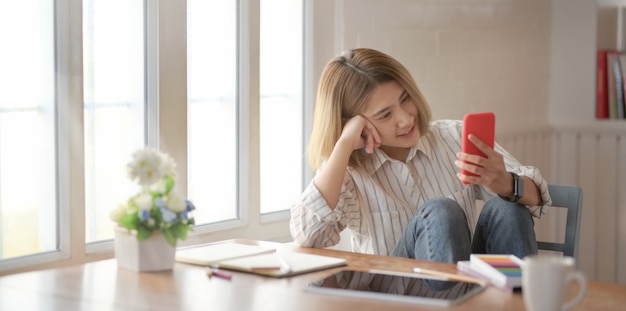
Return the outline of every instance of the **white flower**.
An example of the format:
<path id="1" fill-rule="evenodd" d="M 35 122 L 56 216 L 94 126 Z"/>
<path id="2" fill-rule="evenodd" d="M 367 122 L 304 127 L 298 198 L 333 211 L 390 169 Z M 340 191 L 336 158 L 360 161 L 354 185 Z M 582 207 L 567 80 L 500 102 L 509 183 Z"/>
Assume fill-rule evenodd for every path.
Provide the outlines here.
<path id="1" fill-rule="evenodd" d="M 162 179 L 160 180 L 159 180 L 150 186 L 149 189 L 151 192 L 164 193 L 165 193 L 166 189 L 166 184 L 164 180 Z"/>
<path id="2" fill-rule="evenodd" d="M 131 180 L 137 179 L 138 183 L 143 186 L 148 186 L 163 178 L 164 174 L 163 167 L 164 169 L 163 158 L 158 150 L 148 148 L 137 151 L 133 155 L 133 159 L 127 166 L 128 173 Z"/>
<path id="3" fill-rule="evenodd" d="M 117 208 L 111 211 L 109 215 L 110 219 L 116 223 L 119 223 L 120 219 L 126 214 L 127 210 L 127 206 L 120 204 Z"/>
<path id="4" fill-rule="evenodd" d="M 186 210 L 186 201 L 179 196 L 175 191 L 171 191 L 167 196 L 166 202 L 167 208 L 176 213 L 178 213 L 182 212 Z"/>
<path id="5" fill-rule="evenodd" d="M 164 176 L 168 176 L 175 180 L 177 176 L 176 166 L 177 166 L 175 161 L 169 155 L 165 153 L 160 153 L 161 159 L 161 169 L 162 173 Z"/>
<path id="6" fill-rule="evenodd" d="M 152 208 L 153 204 L 152 197 L 149 193 L 143 192 L 134 198 L 134 201 L 137 206 L 140 210 L 149 210 Z"/>
<path id="7" fill-rule="evenodd" d="M 147 239 L 156 231 L 162 231 L 169 245 L 175 246 L 177 240 L 186 238 L 187 232 L 192 230 L 194 219 L 188 214 L 194 209 L 192 203 L 184 199 L 174 191 L 174 185 L 177 174 L 175 161 L 170 156 L 155 149 L 145 148 L 134 153 L 131 160 L 127 165 L 128 177 L 143 187 L 138 193 L 130 198 L 126 205 L 121 205 L 110 213 L 109 217 L 120 226 L 136 232 L 138 240 L 142 241 Z M 158 215 L 160 210 L 160 217 L 152 217 Z"/>

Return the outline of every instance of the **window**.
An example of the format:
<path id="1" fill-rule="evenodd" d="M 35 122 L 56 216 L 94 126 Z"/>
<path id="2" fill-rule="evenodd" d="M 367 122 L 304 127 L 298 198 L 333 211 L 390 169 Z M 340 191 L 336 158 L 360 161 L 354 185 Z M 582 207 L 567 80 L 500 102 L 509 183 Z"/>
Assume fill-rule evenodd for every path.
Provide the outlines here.
<path id="1" fill-rule="evenodd" d="M 112 249 L 113 226 L 108 213 L 137 190 L 126 176 L 125 167 L 133 152 L 147 144 L 169 152 L 179 164 L 179 189 L 195 202 L 198 227 L 190 244 L 229 238 L 279 239 L 288 237 L 288 201 L 301 191 L 303 163 L 302 63 L 303 1 L 284 0 L 164 1 L 132 0 L 34 0 L 16 1 L 0 0 L 0 40 L 5 43 L 0 51 L 0 82 L 5 86 L 0 94 L 0 260 L 0 273 L 26 267 L 48 267 L 58 261 L 79 263 L 109 255 Z"/>
<path id="2" fill-rule="evenodd" d="M 301 193 L 304 169 L 303 142 L 303 66 L 304 62 L 303 35 L 303 2 L 295 0 L 261 0 L 260 33 L 260 169 L 261 213 L 275 212 L 289 208 L 293 199 Z"/>
<path id="3" fill-rule="evenodd" d="M 132 153 L 145 145 L 145 93 L 144 10 L 143 1 L 113 0 L 83 0 L 83 68 L 85 172 L 86 243 L 113 238 L 113 226 L 109 218 L 109 212 L 137 191 L 136 185 L 127 178 L 125 166 L 131 158 Z"/>
<path id="4" fill-rule="evenodd" d="M 0 1 L 0 41 L 4 43 L 0 51 L 0 119 L 0 258 L 9 258 L 56 250 L 58 245 L 56 220 L 58 215 L 56 190 L 55 99 L 55 68 L 53 8 L 52 1 Z"/>
<path id="5" fill-rule="evenodd" d="M 246 218 L 241 212 L 249 203 L 263 214 L 287 210 L 292 199 L 302 191 L 303 170 L 303 2 L 292 0 L 260 0 L 259 21 L 260 27 L 249 27 L 259 30 L 260 35 L 238 26 L 237 13 L 237 1 L 216 1 L 188 0 L 188 90 L 189 196 L 198 208 L 195 214 L 197 223 L 202 224 Z M 251 44 L 259 42 L 259 55 L 251 55 L 249 59 L 242 58 L 246 51 L 237 43 L 238 36 Z M 236 72 L 250 72 L 250 81 L 244 81 Z M 242 167 L 251 169 L 243 175 L 258 182 L 250 182 L 240 176 Z M 248 198 L 259 192 L 259 199 L 237 200 L 242 196 Z M 258 84 L 260 94 L 251 94 Z M 257 189 L 247 188 L 248 184 L 261 187 Z M 259 76 L 254 75 L 257 65 L 259 69 Z M 241 5 L 240 10 L 251 9 Z"/>
<path id="6" fill-rule="evenodd" d="M 188 152 L 189 180 L 188 195 L 198 209 L 193 213 L 197 224 L 205 224 L 238 218 L 237 201 L 238 180 L 237 176 L 238 168 L 238 74 L 238 34 L 237 1 L 231 0 L 218 1 L 188 0 L 187 14 L 188 96 Z"/>

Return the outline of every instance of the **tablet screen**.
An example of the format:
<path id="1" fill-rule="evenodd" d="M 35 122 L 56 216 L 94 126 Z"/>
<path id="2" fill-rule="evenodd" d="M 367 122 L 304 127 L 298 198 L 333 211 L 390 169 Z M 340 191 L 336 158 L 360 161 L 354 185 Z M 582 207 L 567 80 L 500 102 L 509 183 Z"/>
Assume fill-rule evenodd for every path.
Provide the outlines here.
<path id="1" fill-rule="evenodd" d="M 484 289 L 484 284 L 454 281 L 443 281 L 437 278 L 429 278 L 423 275 L 407 273 L 401 273 L 381 271 L 371 272 L 348 270 L 344 270 L 309 284 L 306 288 L 307 291 L 313 292 L 348 296 L 352 297 L 376 299 L 422 304 L 447 306 L 456 304 L 472 296 Z"/>

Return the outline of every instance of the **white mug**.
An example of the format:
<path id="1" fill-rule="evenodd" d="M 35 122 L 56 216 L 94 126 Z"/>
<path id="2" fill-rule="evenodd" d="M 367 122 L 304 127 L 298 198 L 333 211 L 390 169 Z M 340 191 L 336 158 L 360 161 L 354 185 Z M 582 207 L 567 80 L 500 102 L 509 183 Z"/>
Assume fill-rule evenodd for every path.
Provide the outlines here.
<path id="1" fill-rule="evenodd" d="M 525 257 L 522 266 L 522 293 L 526 309 L 532 311 L 549 311 L 566 310 L 580 303 L 586 294 L 587 286 L 587 280 L 583 273 L 579 271 L 575 271 L 575 262 L 574 258 L 566 256 L 534 255 Z M 577 281 L 579 286 L 577 297 L 565 302 L 567 290 L 573 281 Z"/>

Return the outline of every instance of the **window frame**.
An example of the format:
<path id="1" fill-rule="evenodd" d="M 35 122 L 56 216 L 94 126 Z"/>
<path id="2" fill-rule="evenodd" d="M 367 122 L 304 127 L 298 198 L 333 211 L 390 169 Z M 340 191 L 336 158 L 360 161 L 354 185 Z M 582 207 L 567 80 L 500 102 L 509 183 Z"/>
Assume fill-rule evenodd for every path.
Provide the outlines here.
<path id="1" fill-rule="evenodd" d="M 22 271 L 37 266 L 46 267 L 52 264 L 63 261 L 75 261 L 77 257 L 84 257 L 84 239 L 80 241 L 84 234 L 84 209 L 72 209 L 72 206 L 84 206 L 84 167 L 75 163 L 84 163 L 82 152 L 73 154 L 72 150 L 83 150 L 83 133 L 82 129 L 83 111 L 82 74 L 82 5 L 73 5 L 71 0 L 56 0 L 54 4 L 54 29 L 55 88 L 56 92 L 55 105 L 55 148 L 57 152 L 56 172 L 57 176 L 57 217 L 55 221 L 57 225 L 57 247 L 56 251 L 43 252 L 31 255 L 0 260 L 3 266 L 0 270 L 0 274 L 10 271 Z"/>
<path id="2" fill-rule="evenodd" d="M 85 159 L 83 154 L 84 146 L 83 121 L 84 123 L 82 44 L 82 0 L 55 0 L 54 4 L 56 92 L 56 135 L 58 195 L 57 204 L 58 245 L 57 250 L 1 260 L 0 275 L 113 258 L 113 240 L 85 244 Z M 239 180 L 238 193 L 239 219 L 197 227 L 187 240 L 179 242 L 178 247 L 234 238 L 248 237 L 281 242 L 290 241 L 288 210 L 261 215 L 260 210 L 259 126 L 259 46 L 260 2 L 252 0 L 238 0 L 239 45 L 238 66 L 239 79 L 238 94 L 238 176 Z M 180 124 L 186 124 L 187 85 L 186 80 L 186 57 L 176 57 L 186 54 L 186 1 L 144 1 L 146 16 L 146 68 L 147 72 L 146 133 L 147 146 L 157 147 L 170 154 L 178 164 L 179 180 L 176 186 L 181 193 L 187 193 L 187 142 L 186 131 L 180 131 Z M 312 32 L 314 9 L 319 6 L 312 1 L 304 0 L 304 36 L 304 135 L 308 138 L 312 116 L 313 85 Z M 313 175 L 309 168 L 304 175 L 306 185 Z M 168 31 L 158 31 L 166 26 Z"/>

